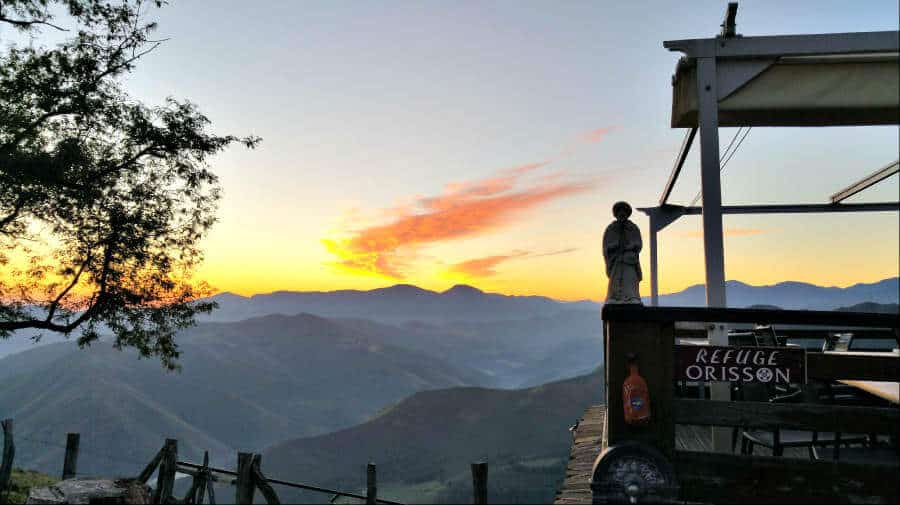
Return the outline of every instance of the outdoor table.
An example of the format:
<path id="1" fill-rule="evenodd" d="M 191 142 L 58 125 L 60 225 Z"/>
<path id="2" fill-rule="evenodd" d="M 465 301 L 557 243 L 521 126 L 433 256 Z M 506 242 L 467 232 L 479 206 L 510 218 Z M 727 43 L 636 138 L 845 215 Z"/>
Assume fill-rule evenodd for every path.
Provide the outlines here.
<path id="1" fill-rule="evenodd" d="M 900 383 L 896 382 L 880 381 L 848 380 L 840 379 L 838 382 L 852 386 L 889 401 L 896 404 L 900 404 Z"/>
<path id="2" fill-rule="evenodd" d="M 896 404 L 900 404 L 900 382 L 838 379 L 838 382 L 852 386 L 871 394 Z M 895 350 L 891 352 L 848 351 L 826 351 L 826 353 L 831 354 L 853 355 L 860 356 L 896 356 L 900 360 L 900 354 Z"/>

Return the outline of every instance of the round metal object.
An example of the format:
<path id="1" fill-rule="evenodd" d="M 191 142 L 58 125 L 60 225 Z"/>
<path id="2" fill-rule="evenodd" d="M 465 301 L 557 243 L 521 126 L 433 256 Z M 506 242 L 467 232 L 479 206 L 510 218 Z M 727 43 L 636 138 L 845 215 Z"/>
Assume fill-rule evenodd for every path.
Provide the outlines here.
<path id="1" fill-rule="evenodd" d="M 672 466 L 662 454 L 652 447 L 636 442 L 628 442 L 609 447 L 600 454 L 594 464 L 591 481 L 593 503 L 653 503 L 675 501 L 678 495 L 678 486 Z"/>

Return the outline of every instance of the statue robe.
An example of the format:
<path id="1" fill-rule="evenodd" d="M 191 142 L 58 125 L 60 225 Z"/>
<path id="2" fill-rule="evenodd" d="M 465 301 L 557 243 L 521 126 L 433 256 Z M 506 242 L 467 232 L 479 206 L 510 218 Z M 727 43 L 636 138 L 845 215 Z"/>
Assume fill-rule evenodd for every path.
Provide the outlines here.
<path id="1" fill-rule="evenodd" d="M 639 229 L 631 220 L 617 221 L 611 223 L 606 229 L 603 236 L 603 248 L 607 274 L 609 278 L 607 297 L 606 303 L 641 303 L 639 291 L 639 284 L 642 279 L 642 274 L 639 259 L 639 253 L 642 247 L 642 241 Z"/>

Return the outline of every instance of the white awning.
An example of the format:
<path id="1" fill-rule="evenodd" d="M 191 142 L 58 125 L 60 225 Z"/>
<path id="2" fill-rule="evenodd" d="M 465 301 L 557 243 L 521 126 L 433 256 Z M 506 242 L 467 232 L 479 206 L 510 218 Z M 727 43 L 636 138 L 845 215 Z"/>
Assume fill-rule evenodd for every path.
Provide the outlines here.
<path id="1" fill-rule="evenodd" d="M 900 120 L 900 55 L 893 53 L 848 54 L 805 56 L 785 56 L 773 59 L 767 58 L 722 60 L 717 63 L 719 90 L 719 126 L 822 126 L 899 124 Z M 697 127 L 697 67 L 695 58 L 684 57 L 679 61 L 673 80 L 672 127 Z M 728 89 L 733 82 L 734 89 Z"/>

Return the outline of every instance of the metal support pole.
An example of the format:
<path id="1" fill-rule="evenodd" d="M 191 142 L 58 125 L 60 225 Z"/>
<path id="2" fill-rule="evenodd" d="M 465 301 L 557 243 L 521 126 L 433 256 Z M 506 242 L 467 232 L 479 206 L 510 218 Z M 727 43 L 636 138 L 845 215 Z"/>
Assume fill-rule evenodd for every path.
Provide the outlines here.
<path id="1" fill-rule="evenodd" d="M 714 57 L 697 58 L 698 72 L 699 125 L 701 140 L 701 164 L 702 206 L 707 305 L 711 307 L 726 307 L 722 210 L 718 126 L 718 108 L 716 78 L 716 62 Z"/>
<path id="2" fill-rule="evenodd" d="M 697 58 L 697 88 L 699 107 L 699 125 L 701 144 L 701 163 L 702 209 L 704 240 L 705 279 L 707 307 L 727 307 L 725 284 L 724 262 L 723 217 L 721 191 L 718 119 L 718 95 L 715 57 Z M 711 431 L 713 451 L 726 452 L 731 450 L 730 430 L 714 426 Z M 714 345 L 727 345 L 727 329 L 722 325 L 717 324 L 709 332 L 709 344 Z M 730 394 L 727 384 L 710 384 L 710 400 L 730 401 Z"/>
<path id="3" fill-rule="evenodd" d="M 657 240 L 658 226 L 658 222 L 656 212 L 652 212 L 649 216 L 650 240 L 650 274 L 651 296 L 651 306 L 658 306 L 658 255 L 658 244 Z"/>

